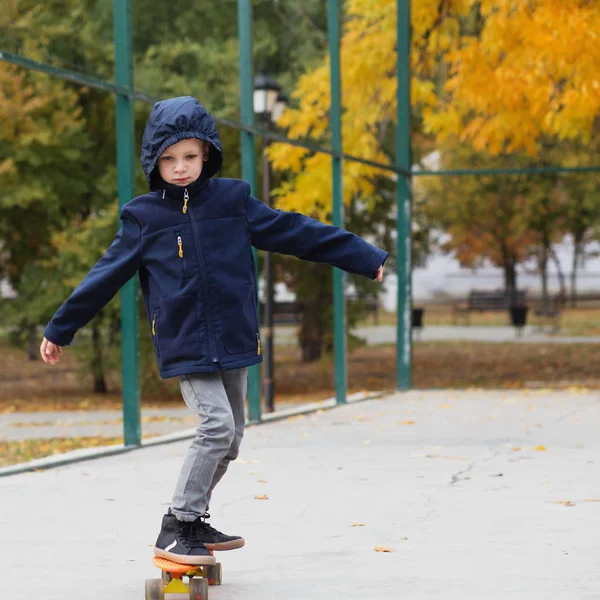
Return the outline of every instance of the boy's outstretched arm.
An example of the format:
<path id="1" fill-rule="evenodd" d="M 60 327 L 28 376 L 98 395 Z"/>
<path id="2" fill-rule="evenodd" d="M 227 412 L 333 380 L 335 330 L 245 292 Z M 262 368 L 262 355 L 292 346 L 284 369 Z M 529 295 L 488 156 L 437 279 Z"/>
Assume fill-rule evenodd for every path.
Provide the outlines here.
<path id="1" fill-rule="evenodd" d="M 383 266 L 388 256 L 387 252 L 372 245 L 349 231 L 325 224 L 299 213 L 271 209 L 258 199 L 249 196 L 247 208 L 247 217 L 251 235 L 252 245 L 261 250 L 293 255 L 305 260 L 333 265 L 348 272 L 360 274 L 381 281 L 383 274 Z"/>
<path id="2" fill-rule="evenodd" d="M 137 220 L 126 212 L 122 212 L 121 217 L 123 224 L 115 239 L 102 258 L 98 261 L 71 295 L 58 310 L 44 331 L 44 337 L 39 351 L 44 361 L 53 364 L 58 362 L 63 346 L 70 344 L 76 332 L 93 318 L 113 297 L 122 286 L 136 273 L 140 266 L 140 226 Z"/>

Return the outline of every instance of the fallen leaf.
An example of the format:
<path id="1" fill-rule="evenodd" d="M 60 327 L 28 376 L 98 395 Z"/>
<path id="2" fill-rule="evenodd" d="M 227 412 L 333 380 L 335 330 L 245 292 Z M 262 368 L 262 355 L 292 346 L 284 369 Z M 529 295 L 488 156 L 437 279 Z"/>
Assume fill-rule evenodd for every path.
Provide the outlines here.
<path id="1" fill-rule="evenodd" d="M 373 420 L 363 415 L 359 415 L 351 418 L 353 419 L 351 420 L 362 422 L 369 422 Z"/>
<path id="2" fill-rule="evenodd" d="M 405 421 L 401 421 L 397 422 L 397 425 L 412 425 L 416 424 L 416 421 L 412 420 L 403 420 Z"/>
<path id="3" fill-rule="evenodd" d="M 377 546 L 373 549 L 377 552 L 389 553 L 396 552 L 395 549 L 386 547 Z"/>
<path id="4" fill-rule="evenodd" d="M 513 446 L 512 451 L 520 451 L 521 449 L 521 447 L 514 447 Z"/>
<path id="5" fill-rule="evenodd" d="M 358 523 L 354 523 L 350 526 L 353 527 L 362 527 L 366 525 L 364 523 L 360 523 L 356 522 Z"/>
<path id="6" fill-rule="evenodd" d="M 259 479 L 258 482 L 261 483 L 267 483 L 267 480 L 263 479 Z"/>
<path id="7" fill-rule="evenodd" d="M 559 500 L 561 501 L 556 501 L 555 503 L 564 505 L 565 506 L 575 506 L 575 502 L 568 500 Z"/>
<path id="8" fill-rule="evenodd" d="M 265 494 L 261 495 L 258 495 L 254 496 L 254 499 L 261 500 L 267 500 L 270 498 L 266 495 Z"/>
<path id="9" fill-rule="evenodd" d="M 591 499 L 586 499 L 583 501 L 588 502 L 600 502 L 600 499 L 597 499 L 593 498 Z"/>
<path id="10" fill-rule="evenodd" d="M 548 449 L 545 446 L 540 444 L 541 445 L 536 446 L 535 450 L 538 451 L 545 451 Z"/>

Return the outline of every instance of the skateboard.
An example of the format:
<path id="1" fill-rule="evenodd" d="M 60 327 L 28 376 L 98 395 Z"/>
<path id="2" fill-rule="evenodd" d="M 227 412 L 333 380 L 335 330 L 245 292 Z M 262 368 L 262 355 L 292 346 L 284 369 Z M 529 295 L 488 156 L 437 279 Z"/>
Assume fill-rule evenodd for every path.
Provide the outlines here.
<path id="1" fill-rule="evenodd" d="M 162 579 L 147 579 L 145 583 L 145 600 L 164 600 L 166 594 L 184 594 L 191 600 L 208 600 L 208 585 L 221 585 L 222 577 L 222 570 L 220 562 L 213 565 L 192 565 L 174 562 L 164 558 L 153 556 L 153 562 L 162 572 Z M 182 578 L 187 577 L 187 584 Z"/>

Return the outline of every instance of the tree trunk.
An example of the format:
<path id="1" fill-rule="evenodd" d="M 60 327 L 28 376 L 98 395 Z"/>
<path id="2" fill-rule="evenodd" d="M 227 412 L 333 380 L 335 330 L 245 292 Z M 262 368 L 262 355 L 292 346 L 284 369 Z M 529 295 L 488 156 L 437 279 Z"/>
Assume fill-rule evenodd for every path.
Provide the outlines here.
<path id="1" fill-rule="evenodd" d="M 538 257 L 538 268 L 540 272 L 542 287 L 542 306 L 545 311 L 548 307 L 548 272 L 549 248 L 549 244 L 548 240 L 544 238 Z"/>
<path id="2" fill-rule="evenodd" d="M 559 284 L 561 296 L 566 300 L 567 294 L 566 283 L 565 278 L 560 261 L 556 252 L 552 246 L 551 251 L 551 256 L 554 263 L 556 267 L 559 280 Z"/>
<path id="3" fill-rule="evenodd" d="M 299 289 L 297 294 L 298 300 L 303 303 L 302 320 L 299 337 L 302 353 L 302 362 L 312 362 L 320 359 L 324 350 L 327 352 L 326 335 L 330 326 L 330 318 L 332 307 L 331 272 L 330 268 L 323 265 L 315 264 L 310 267 L 310 276 L 306 287 Z"/>
<path id="4" fill-rule="evenodd" d="M 505 261 L 504 266 L 505 291 L 508 296 L 510 300 L 510 307 L 516 304 L 517 279 L 516 266 L 513 261 Z"/>
<path id="5" fill-rule="evenodd" d="M 574 236 L 574 249 L 572 265 L 571 278 L 571 306 L 574 308 L 577 304 L 577 271 L 583 250 L 582 236 Z"/>
<path id="6" fill-rule="evenodd" d="M 108 393 L 103 366 L 102 343 L 102 337 L 100 331 L 100 318 L 96 317 L 92 323 L 92 342 L 93 346 L 91 367 L 94 381 L 94 393 Z"/>
<path id="7" fill-rule="evenodd" d="M 34 361 L 38 359 L 37 327 L 34 325 L 28 327 L 28 358 L 30 361 Z"/>

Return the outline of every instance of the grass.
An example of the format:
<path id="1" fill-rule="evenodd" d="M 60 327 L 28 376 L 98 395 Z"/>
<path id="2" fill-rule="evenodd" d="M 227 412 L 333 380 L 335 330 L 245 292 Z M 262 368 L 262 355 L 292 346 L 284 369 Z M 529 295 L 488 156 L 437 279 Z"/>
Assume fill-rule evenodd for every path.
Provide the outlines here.
<path id="1" fill-rule="evenodd" d="M 0 468 L 36 459 L 59 454 L 78 449 L 123 444 L 123 437 L 107 437 L 95 436 L 93 437 L 80 437 L 64 438 L 42 439 L 31 439 L 19 441 L 0 442 Z M 144 435 L 144 438 L 154 437 L 155 433 L 148 435 Z"/>
<path id="2" fill-rule="evenodd" d="M 562 312 L 560 320 L 560 335 L 575 336 L 600 336 L 600 306 L 590 308 L 567 308 Z M 422 305 L 418 303 L 414 306 L 424 307 L 424 326 L 448 326 L 453 324 L 452 308 L 447 305 L 426 304 Z M 471 326 L 505 326 L 510 325 L 510 318 L 507 312 L 495 312 L 471 313 L 470 318 Z M 379 318 L 379 325 L 396 325 L 396 313 L 382 312 Z M 531 309 L 528 318 L 528 325 L 550 325 L 546 322 L 533 314 L 535 308 Z M 374 325 L 373 318 L 369 317 L 359 323 L 363 326 L 370 326 Z M 456 325 L 465 325 L 465 319 L 460 315 Z"/>
<path id="3" fill-rule="evenodd" d="M 512 388 L 536 386 L 560 387 L 582 385 L 594 388 L 600 387 L 600 344 L 551 344 L 462 342 L 419 342 L 413 346 L 413 385 L 417 388 L 465 388 L 474 386 L 492 388 Z M 91 380 L 77 376 L 77 366 L 72 354 L 66 351 L 59 365 L 51 366 L 38 361 L 28 361 L 23 351 L 0 344 L 0 413 L 77 410 L 121 409 L 121 394 L 114 384 L 109 394 L 91 394 Z M 301 403 L 334 395 L 334 360 L 327 358 L 315 363 L 302 363 L 299 349 L 290 346 L 276 347 L 276 403 Z M 395 389 L 396 359 L 395 345 L 378 345 L 359 349 L 348 356 L 348 392 Z M 165 406 L 182 405 L 176 380 L 158 381 L 153 393 L 143 397 L 143 406 Z"/>

